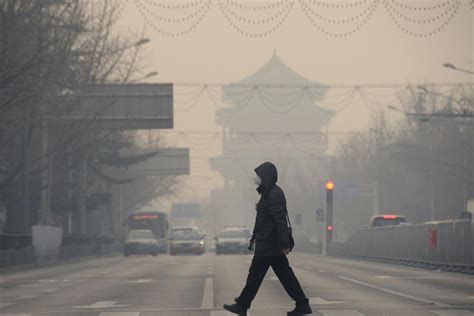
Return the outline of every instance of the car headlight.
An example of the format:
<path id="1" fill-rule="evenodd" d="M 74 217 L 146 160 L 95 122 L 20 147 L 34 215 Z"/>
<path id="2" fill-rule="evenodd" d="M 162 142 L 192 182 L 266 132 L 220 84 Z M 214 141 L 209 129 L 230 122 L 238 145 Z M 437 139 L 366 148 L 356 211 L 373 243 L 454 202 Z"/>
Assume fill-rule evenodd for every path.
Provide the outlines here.
<path id="1" fill-rule="evenodd" d="M 204 245 L 204 241 L 200 241 L 199 244 L 199 245 L 203 246 Z"/>

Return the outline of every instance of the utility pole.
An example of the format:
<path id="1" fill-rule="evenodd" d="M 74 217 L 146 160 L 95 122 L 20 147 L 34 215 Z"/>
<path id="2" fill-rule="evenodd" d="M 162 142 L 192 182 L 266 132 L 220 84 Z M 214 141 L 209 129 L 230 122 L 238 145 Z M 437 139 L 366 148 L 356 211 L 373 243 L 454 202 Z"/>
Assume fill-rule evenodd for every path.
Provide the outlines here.
<path id="1" fill-rule="evenodd" d="M 50 128 L 48 119 L 44 112 L 44 106 L 41 106 L 42 111 L 41 116 L 41 162 L 42 160 L 41 169 L 41 208 L 40 225 L 45 226 L 49 224 L 50 211 L 50 207 L 52 184 L 52 158 L 50 154 L 50 145 L 49 136 Z"/>
<path id="2" fill-rule="evenodd" d="M 26 109 L 25 114 L 25 121 L 23 133 L 23 147 L 22 151 L 23 155 L 22 159 L 23 161 L 23 198 L 24 206 L 23 204 L 24 226 L 24 232 L 29 234 L 30 230 L 29 212 L 30 204 L 30 191 L 29 174 L 30 170 L 29 149 L 29 134 L 30 118 L 30 114 L 28 109 Z"/>
<path id="3" fill-rule="evenodd" d="M 80 233 L 84 235 L 87 233 L 86 227 L 87 218 L 86 213 L 86 201 L 87 193 L 86 195 L 87 183 L 87 166 L 86 155 L 82 155 L 79 170 L 79 207 L 80 229 Z"/>

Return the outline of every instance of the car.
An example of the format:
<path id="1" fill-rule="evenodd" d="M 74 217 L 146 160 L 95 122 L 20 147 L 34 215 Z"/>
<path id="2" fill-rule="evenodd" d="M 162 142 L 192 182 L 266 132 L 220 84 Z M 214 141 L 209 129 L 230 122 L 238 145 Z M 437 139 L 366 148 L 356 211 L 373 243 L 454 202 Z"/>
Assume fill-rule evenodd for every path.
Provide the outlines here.
<path id="1" fill-rule="evenodd" d="M 127 257 L 132 254 L 149 254 L 153 256 L 157 256 L 159 249 L 159 245 L 157 240 L 155 236 L 151 230 L 140 229 L 142 230 L 130 230 L 127 237 L 125 241 L 123 253 L 124 256 Z"/>
<path id="2" fill-rule="evenodd" d="M 170 255 L 175 255 L 185 253 L 193 253 L 197 255 L 201 255 L 205 253 L 205 249 L 206 245 L 205 240 L 205 235 L 200 234 L 198 230 L 192 229 L 187 229 L 183 230 L 173 230 L 169 239 L 169 251 Z"/>
<path id="3" fill-rule="evenodd" d="M 368 228 L 380 227 L 389 226 L 399 225 L 403 225 L 407 222 L 406 221 L 404 216 L 398 215 L 386 214 L 388 215 L 378 215 L 372 216 L 369 223 Z"/>
<path id="4" fill-rule="evenodd" d="M 238 253 L 242 253 L 246 254 L 249 253 L 248 247 L 249 235 L 249 231 L 241 227 L 228 227 L 220 231 L 215 238 L 216 241 L 215 246 L 215 250 L 217 255 L 223 254 Z"/>

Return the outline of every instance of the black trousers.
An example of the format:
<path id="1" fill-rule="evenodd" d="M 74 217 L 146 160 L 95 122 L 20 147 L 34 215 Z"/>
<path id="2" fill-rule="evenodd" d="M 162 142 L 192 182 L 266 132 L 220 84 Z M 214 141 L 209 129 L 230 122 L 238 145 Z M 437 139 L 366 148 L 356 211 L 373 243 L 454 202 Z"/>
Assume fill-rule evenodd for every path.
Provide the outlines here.
<path id="1" fill-rule="evenodd" d="M 305 305 L 309 303 L 309 301 L 305 295 L 291 267 L 285 254 L 280 256 L 264 257 L 254 257 L 252 261 L 247 279 L 246 284 L 236 302 L 241 306 L 248 309 L 256 295 L 270 266 L 271 266 L 276 275 L 288 294 L 296 303 L 296 305 Z"/>

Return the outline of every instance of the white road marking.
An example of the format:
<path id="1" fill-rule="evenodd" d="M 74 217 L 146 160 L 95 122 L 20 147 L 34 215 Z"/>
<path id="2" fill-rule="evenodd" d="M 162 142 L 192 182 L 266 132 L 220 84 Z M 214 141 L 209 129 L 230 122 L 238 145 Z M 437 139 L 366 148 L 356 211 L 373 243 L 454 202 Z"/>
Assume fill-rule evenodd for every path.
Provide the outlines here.
<path id="1" fill-rule="evenodd" d="M 57 285 L 61 287 L 66 287 L 74 285 L 71 283 L 64 283 L 62 284 Z"/>
<path id="2" fill-rule="evenodd" d="M 119 301 L 99 301 L 90 305 L 84 306 L 74 306 L 72 307 L 79 308 L 94 309 L 101 308 L 120 307 L 129 306 L 127 305 L 117 305 L 115 304 Z"/>
<path id="3" fill-rule="evenodd" d="M 389 276 L 387 275 L 379 275 L 374 277 L 381 279 L 431 279 L 436 279 L 438 278 L 430 277 L 415 277 L 417 276 L 409 277 L 405 277 Z"/>
<path id="4" fill-rule="evenodd" d="M 89 280 L 87 279 L 74 279 L 71 281 L 76 282 L 80 283 L 78 282 L 85 282 Z"/>
<path id="5" fill-rule="evenodd" d="M 34 298 L 38 297 L 40 295 L 33 294 L 29 294 L 31 295 L 26 295 L 18 297 L 17 300 L 31 299 Z"/>
<path id="6" fill-rule="evenodd" d="M 39 292 L 46 293 L 50 293 L 55 292 L 60 290 L 60 288 L 51 288 L 47 289 L 44 289 Z"/>
<path id="7" fill-rule="evenodd" d="M 6 302 L 4 303 L 0 303 L 0 308 L 2 308 L 13 305 L 16 303 L 8 302 L 8 303 Z"/>
<path id="8" fill-rule="evenodd" d="M 59 280 L 55 279 L 41 279 L 37 281 L 43 283 L 49 283 L 56 282 Z"/>
<path id="9" fill-rule="evenodd" d="M 318 312 L 325 316 L 364 316 L 364 314 L 362 314 L 359 312 L 355 310 L 318 310 Z"/>
<path id="10" fill-rule="evenodd" d="M 440 316 L 470 316 L 474 315 L 474 314 L 472 311 L 464 310 L 430 310 L 430 312 Z"/>
<path id="11" fill-rule="evenodd" d="M 203 295 L 201 308 L 213 308 L 214 306 L 214 295 L 213 282 L 213 278 L 209 277 L 205 280 L 204 290 Z"/>
<path id="12" fill-rule="evenodd" d="M 451 307 L 450 305 L 421 298 L 407 294 L 406 294 L 396 291 L 384 288 L 371 284 L 360 281 L 345 277 L 339 276 L 340 279 L 360 285 L 361 285 L 381 291 L 387 293 L 401 297 L 420 302 L 424 303 L 438 306 L 443 307 Z"/>
<path id="13" fill-rule="evenodd" d="M 272 276 L 267 279 L 271 280 L 279 280 L 277 276 Z"/>
<path id="14" fill-rule="evenodd" d="M 20 287 L 38 287 L 41 285 L 37 284 L 23 284 L 25 285 L 20 285 Z"/>
<path id="15" fill-rule="evenodd" d="M 328 301 L 322 298 L 316 297 L 318 298 L 310 298 L 310 304 L 320 305 L 324 305 L 335 304 L 342 303 L 345 301 Z"/>
<path id="16" fill-rule="evenodd" d="M 140 312 L 102 312 L 98 315 L 101 316 L 139 316 Z"/>
<path id="17" fill-rule="evenodd" d="M 138 279 L 140 280 L 126 282 L 129 283 L 151 283 L 152 281 L 152 279 Z"/>
<path id="18" fill-rule="evenodd" d="M 210 316 L 229 316 L 230 314 L 229 312 L 225 311 L 210 311 Z M 251 316 L 250 311 L 247 311 L 247 316 Z"/>

